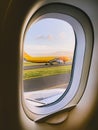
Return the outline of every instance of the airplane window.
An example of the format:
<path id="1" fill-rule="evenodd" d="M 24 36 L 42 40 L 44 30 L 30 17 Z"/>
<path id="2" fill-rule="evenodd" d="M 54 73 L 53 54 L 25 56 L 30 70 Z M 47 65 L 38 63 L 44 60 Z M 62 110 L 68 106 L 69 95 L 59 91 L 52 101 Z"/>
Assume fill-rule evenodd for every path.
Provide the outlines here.
<path id="1" fill-rule="evenodd" d="M 24 41 L 24 50 L 23 71 L 23 76 L 24 92 L 24 96 L 26 104 L 38 106 L 42 106 L 48 104 L 57 100 L 65 91 L 70 81 L 71 75 L 73 58 L 74 54 L 75 44 L 75 34 L 73 29 L 71 25 L 67 22 L 63 20 L 54 18 L 44 18 L 30 25 L 25 34 Z"/>
<path id="2" fill-rule="evenodd" d="M 21 59 L 20 59 L 23 64 L 21 67 L 22 77 L 21 76 L 22 82 L 21 81 L 22 89 L 22 93 L 21 99 L 22 97 L 23 108 L 27 116 L 31 119 L 35 121 L 42 119 L 54 113 L 64 110 L 68 108 L 77 106 L 78 103 L 82 97 L 83 93 L 84 93 L 87 82 L 89 71 L 91 58 L 92 54 L 93 40 L 93 30 L 92 25 L 88 16 L 81 10 L 75 7 L 63 4 L 59 4 L 48 4 L 37 10 L 35 13 L 31 10 L 27 17 L 23 26 L 21 41 L 22 49 L 22 53 L 23 55 Z"/>

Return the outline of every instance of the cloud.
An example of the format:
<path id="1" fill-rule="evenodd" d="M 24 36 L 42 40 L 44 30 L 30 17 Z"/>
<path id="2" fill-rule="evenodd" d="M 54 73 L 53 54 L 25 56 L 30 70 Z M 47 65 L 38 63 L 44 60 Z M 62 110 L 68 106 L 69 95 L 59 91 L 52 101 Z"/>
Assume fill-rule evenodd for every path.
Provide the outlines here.
<path id="1" fill-rule="evenodd" d="M 53 36 L 52 35 L 48 35 L 47 38 L 48 40 L 52 40 L 53 38 Z"/>
<path id="2" fill-rule="evenodd" d="M 45 36 L 41 35 L 40 35 L 35 38 L 37 39 L 45 39 Z"/>
<path id="3" fill-rule="evenodd" d="M 49 34 L 50 35 L 40 35 L 36 37 L 36 39 L 41 40 L 52 40 L 53 39 L 53 35 Z"/>
<path id="4" fill-rule="evenodd" d="M 61 32 L 59 35 L 61 39 L 65 39 L 66 35 L 66 33 L 65 32 Z"/>

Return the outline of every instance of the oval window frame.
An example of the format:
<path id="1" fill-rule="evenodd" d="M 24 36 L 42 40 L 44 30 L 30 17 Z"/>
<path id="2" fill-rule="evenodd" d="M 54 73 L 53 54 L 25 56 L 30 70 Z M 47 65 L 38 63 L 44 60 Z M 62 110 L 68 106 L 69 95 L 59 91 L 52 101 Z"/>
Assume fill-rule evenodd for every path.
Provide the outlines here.
<path id="1" fill-rule="evenodd" d="M 71 77 L 72 79 L 70 83 L 67 91 L 56 101 L 52 103 L 42 107 L 32 107 L 31 110 L 26 106 L 23 95 L 23 85 L 22 88 L 22 98 L 23 108 L 28 117 L 33 120 L 36 120 L 36 118 L 41 118 L 41 115 L 45 116 L 50 115 L 53 113 L 60 111 L 69 107 L 77 105 L 77 104 L 81 98 L 85 89 L 89 72 L 91 58 L 92 54 L 93 42 L 93 30 L 92 25 L 88 16 L 81 10 L 73 6 L 65 4 L 58 3 L 54 3 L 52 4 L 48 4 L 44 6 L 43 6 L 39 9 L 33 14 L 31 16 L 28 21 L 29 21 L 25 29 L 24 34 L 25 36 L 25 32 L 31 23 L 37 20 L 39 20 L 45 18 L 59 18 L 59 19 L 67 21 L 70 25 L 71 24 L 74 30 L 76 35 L 76 39 L 77 43 L 74 57 L 73 66 L 73 72 Z M 77 67 L 79 71 L 76 74 L 77 69 Z M 82 41 L 81 43 L 81 47 L 80 46 L 80 40 Z M 79 50 L 80 48 L 82 48 L 80 52 Z M 80 61 L 80 59 L 81 55 L 82 57 Z M 76 83 L 76 81 L 77 77 L 78 79 Z M 73 82 L 73 87 L 72 85 Z M 73 81 L 74 79 L 74 83 Z M 71 95 L 73 96 L 70 96 Z"/>

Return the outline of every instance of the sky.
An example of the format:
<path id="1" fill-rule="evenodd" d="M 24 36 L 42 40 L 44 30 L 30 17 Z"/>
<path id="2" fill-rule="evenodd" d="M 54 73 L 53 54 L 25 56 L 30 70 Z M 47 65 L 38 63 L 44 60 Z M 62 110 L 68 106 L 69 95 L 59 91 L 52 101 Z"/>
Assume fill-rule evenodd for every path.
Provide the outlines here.
<path id="1" fill-rule="evenodd" d="M 75 36 L 74 31 L 71 25 L 67 22 L 59 19 L 50 18 L 47 18 L 40 20 L 33 24 L 33 22 L 27 31 L 26 32 L 24 39 L 24 51 L 25 51 L 29 54 L 33 56 L 42 55 L 63 55 L 64 53 L 69 52 L 73 53 L 74 52 L 75 42 Z"/>

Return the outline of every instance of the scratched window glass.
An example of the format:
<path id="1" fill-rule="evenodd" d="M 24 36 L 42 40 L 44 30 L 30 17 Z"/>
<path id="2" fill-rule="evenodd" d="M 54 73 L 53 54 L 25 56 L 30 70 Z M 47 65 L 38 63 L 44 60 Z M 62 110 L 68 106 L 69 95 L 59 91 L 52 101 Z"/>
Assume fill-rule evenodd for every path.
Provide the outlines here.
<path id="1" fill-rule="evenodd" d="M 75 34 L 73 29 L 71 25 L 67 22 L 60 19 L 50 18 L 46 18 L 40 20 L 35 23 L 30 24 L 30 25 L 26 31 L 24 38 L 24 42 L 23 55 L 24 56 L 23 63 L 23 83 L 24 97 L 25 101 L 28 106 L 32 105 L 39 106 L 47 105 L 48 104 L 56 101 L 65 91 L 70 81 L 71 76 L 73 59 L 75 47 Z"/>

